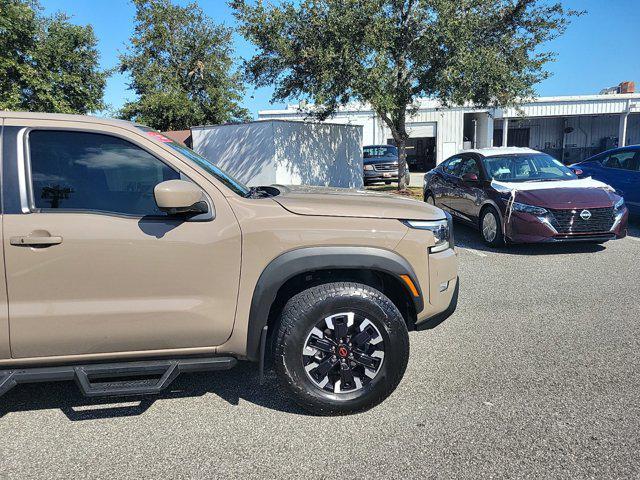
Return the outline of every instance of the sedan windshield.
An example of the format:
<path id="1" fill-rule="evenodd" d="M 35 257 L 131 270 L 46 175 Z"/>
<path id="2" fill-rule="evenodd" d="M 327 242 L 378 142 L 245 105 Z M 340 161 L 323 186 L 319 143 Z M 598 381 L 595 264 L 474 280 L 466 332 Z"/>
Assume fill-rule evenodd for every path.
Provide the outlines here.
<path id="1" fill-rule="evenodd" d="M 397 148 L 394 146 L 368 146 L 363 148 L 363 154 L 364 158 L 387 157 L 393 156 L 397 156 L 398 154 Z"/>
<path id="2" fill-rule="evenodd" d="M 525 154 L 506 155 L 483 158 L 483 163 L 489 177 L 494 180 L 512 182 L 528 182 L 543 181 L 566 180 L 579 178 L 570 169 L 557 160 L 550 156 L 542 153 L 523 153 Z"/>

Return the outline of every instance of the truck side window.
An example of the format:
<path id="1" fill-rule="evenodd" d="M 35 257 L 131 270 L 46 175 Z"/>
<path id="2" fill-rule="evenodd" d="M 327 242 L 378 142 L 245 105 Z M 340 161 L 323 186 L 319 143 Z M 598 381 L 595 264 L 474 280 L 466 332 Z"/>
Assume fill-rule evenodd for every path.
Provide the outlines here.
<path id="1" fill-rule="evenodd" d="M 164 216 L 155 203 L 153 192 L 154 186 L 163 181 L 180 178 L 179 172 L 171 168 L 143 149 L 121 138 L 102 134 L 68 131 L 32 130 L 29 135 L 30 157 L 33 196 L 36 208 L 44 210 L 54 209 L 110 212 L 138 216 Z"/>

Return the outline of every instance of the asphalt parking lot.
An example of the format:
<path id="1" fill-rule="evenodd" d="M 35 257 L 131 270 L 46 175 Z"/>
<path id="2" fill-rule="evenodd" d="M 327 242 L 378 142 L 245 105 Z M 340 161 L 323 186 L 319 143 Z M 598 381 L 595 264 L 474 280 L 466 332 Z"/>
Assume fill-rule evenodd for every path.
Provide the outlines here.
<path id="1" fill-rule="evenodd" d="M 640 226 L 636 224 L 628 238 L 603 245 L 518 246 L 499 251 L 481 247 L 476 232 L 457 226 L 462 289 L 457 313 L 433 331 L 411 334 L 411 357 L 406 376 L 397 391 L 383 404 L 368 413 L 339 418 L 308 417 L 279 392 L 273 376 L 260 388 L 253 365 L 241 365 L 231 372 L 184 376 L 163 396 L 141 400 L 86 400 L 72 383 L 19 386 L 0 400 L 0 469 L 2 478 L 249 478 L 253 477 L 366 478 L 523 478 L 639 478 L 640 472 L 640 333 Z"/>

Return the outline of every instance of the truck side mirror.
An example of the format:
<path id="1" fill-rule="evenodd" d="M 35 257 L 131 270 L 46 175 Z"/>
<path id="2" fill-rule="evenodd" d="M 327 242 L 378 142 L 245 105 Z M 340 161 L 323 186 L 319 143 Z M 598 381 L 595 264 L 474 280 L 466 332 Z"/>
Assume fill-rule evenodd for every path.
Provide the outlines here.
<path id="1" fill-rule="evenodd" d="M 183 180 L 169 180 L 157 184 L 154 188 L 154 195 L 156 203 L 159 209 L 171 215 L 184 214 L 200 214 L 207 213 L 209 209 L 205 195 L 201 188 L 191 182 Z"/>

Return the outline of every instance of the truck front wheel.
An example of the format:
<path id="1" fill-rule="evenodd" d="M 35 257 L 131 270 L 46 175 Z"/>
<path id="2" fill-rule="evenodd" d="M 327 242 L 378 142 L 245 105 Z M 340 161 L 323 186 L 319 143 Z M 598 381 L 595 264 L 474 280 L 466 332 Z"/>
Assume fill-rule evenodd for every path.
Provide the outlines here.
<path id="1" fill-rule="evenodd" d="M 312 413 L 324 415 L 353 413 L 366 410 L 380 403 L 394 391 L 402 378 L 406 368 L 409 354 L 409 341 L 405 321 L 395 305 L 379 291 L 363 284 L 340 282 L 320 285 L 301 292 L 290 299 L 283 309 L 274 339 L 275 367 L 282 384 L 302 407 Z"/>

